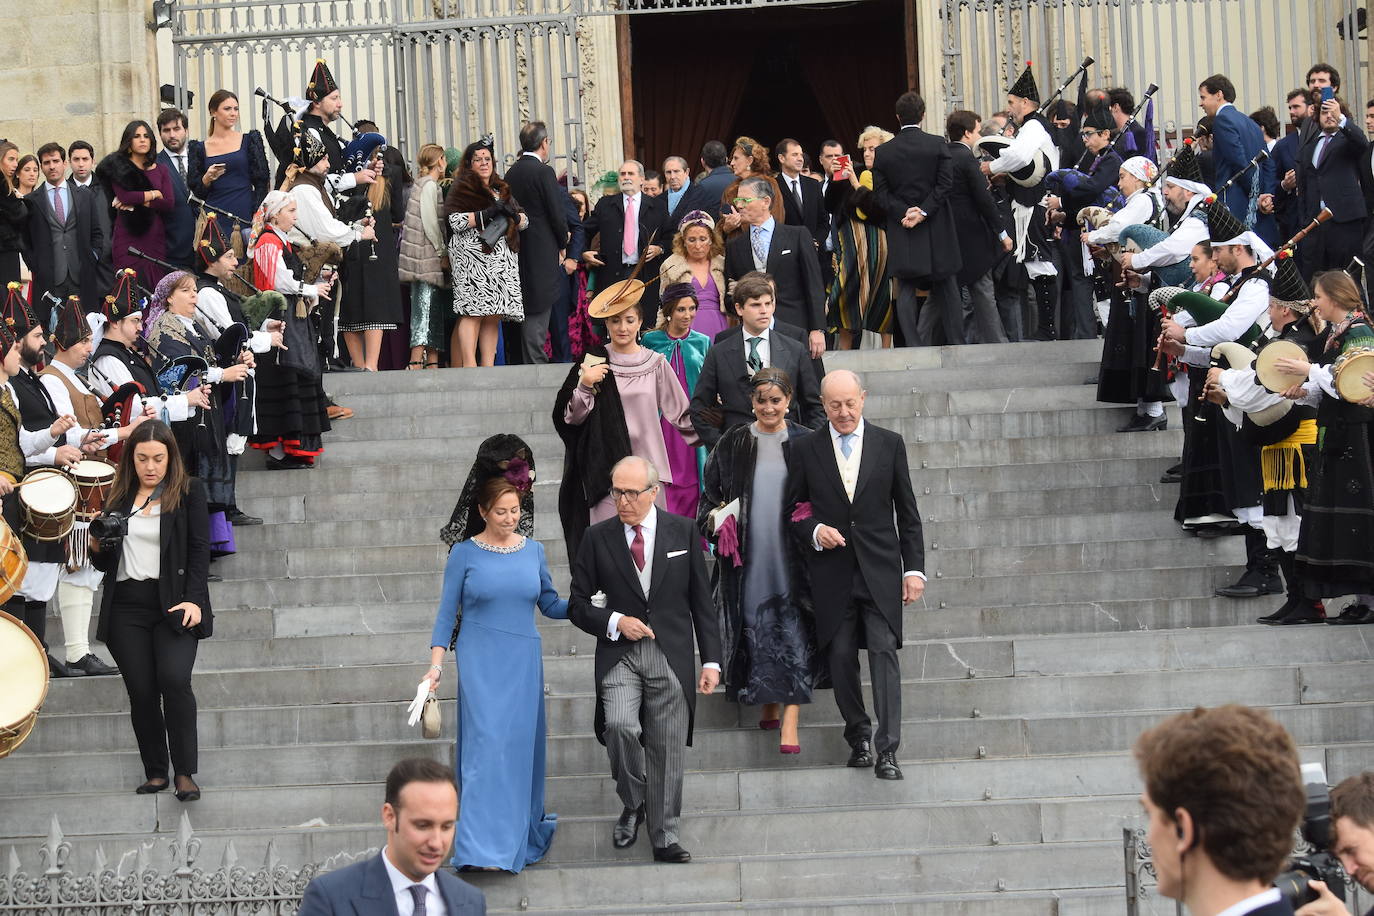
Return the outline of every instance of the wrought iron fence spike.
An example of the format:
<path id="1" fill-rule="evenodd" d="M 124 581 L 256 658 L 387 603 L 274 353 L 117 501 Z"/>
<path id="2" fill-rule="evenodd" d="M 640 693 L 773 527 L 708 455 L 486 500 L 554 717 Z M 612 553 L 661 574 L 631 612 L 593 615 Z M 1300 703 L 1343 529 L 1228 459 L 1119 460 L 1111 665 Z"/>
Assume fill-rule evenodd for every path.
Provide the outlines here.
<path id="1" fill-rule="evenodd" d="M 63 834 L 57 815 L 53 814 L 51 818 L 49 834 L 40 852 L 46 866 L 45 874 L 50 877 L 55 877 L 61 874 L 65 866 L 71 847 Z"/>
<path id="2" fill-rule="evenodd" d="M 13 882 L 15 875 L 19 872 L 21 865 L 16 849 L 10 845 L 6 873 L 8 878 Z"/>
<path id="3" fill-rule="evenodd" d="M 276 868 L 279 862 L 275 847 L 275 840 L 269 840 L 266 850 L 264 864 L 266 869 L 270 872 Z"/>
<path id="4" fill-rule="evenodd" d="M 238 855 L 232 839 L 227 842 L 222 855 L 221 868 L 226 871 L 235 867 L 238 861 Z"/>
<path id="5" fill-rule="evenodd" d="M 103 848 L 103 844 L 97 845 L 94 857 L 94 871 L 96 875 L 99 875 L 107 870 L 108 860 Z"/>

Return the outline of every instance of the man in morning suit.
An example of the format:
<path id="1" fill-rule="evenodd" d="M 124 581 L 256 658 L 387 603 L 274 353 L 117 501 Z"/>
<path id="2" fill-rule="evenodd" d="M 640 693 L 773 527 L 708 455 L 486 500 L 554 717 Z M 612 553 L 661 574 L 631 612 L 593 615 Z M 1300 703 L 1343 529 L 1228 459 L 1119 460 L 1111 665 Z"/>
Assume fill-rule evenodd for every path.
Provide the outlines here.
<path id="1" fill-rule="evenodd" d="M 1192 916 L 1291 916 L 1294 911 L 1273 883 L 1289 857 L 1294 833 L 1306 806 L 1303 779 L 1294 741 L 1269 713 L 1237 704 L 1210 709 L 1198 708 L 1171 717 L 1138 737 L 1134 750 L 1144 787 L 1140 799 L 1148 820 L 1148 836 L 1161 895 L 1181 902 Z"/>
<path id="2" fill-rule="evenodd" d="M 1010 235 L 1004 228 L 1002 216 L 992 195 L 987 177 L 982 174 L 971 147 L 981 134 L 981 121 L 975 112 L 960 109 L 949 114 L 946 124 L 953 178 L 948 204 L 954 219 L 963 263 L 957 278 L 961 288 L 968 287 L 972 314 L 972 340 L 981 343 L 1005 343 L 1008 339 L 998 310 L 992 273 L 993 266 L 1002 253 L 1010 253 L 1014 246 Z"/>
<path id="3" fill-rule="evenodd" d="M 818 384 L 812 363 L 800 343 L 772 327 L 774 306 L 771 286 L 764 277 L 745 277 L 735 285 L 734 304 L 743 324 L 719 333 L 707 353 L 694 390 L 690 410 L 694 426 L 707 449 L 713 449 L 721 436 L 735 426 L 753 421 L 750 379 L 762 368 L 771 367 L 785 370 L 792 383 L 794 393 L 789 414 L 791 419 L 809 428 L 819 428 L 825 417 L 818 395 Z"/>
<path id="4" fill-rule="evenodd" d="M 619 168 L 620 194 L 605 194 L 599 199 L 585 222 L 585 231 L 589 247 L 593 238 L 599 236 L 598 248 L 583 251 L 583 260 L 596 271 L 595 288 L 602 291 L 613 283 L 630 277 L 639 263 L 644 263 L 638 277 L 647 283 L 658 274 L 661 257 L 672 236 L 667 223 L 667 204 L 665 196 L 649 197 L 642 193 L 644 167 L 637 160 L 626 160 Z M 640 304 L 642 314 L 653 315 L 660 304 L 657 283 L 645 288 Z"/>
<path id="5" fill-rule="evenodd" d="M 185 114 L 176 109 L 167 108 L 156 117 L 162 147 L 156 158 L 170 172 L 174 193 L 174 208 L 165 220 L 166 251 L 169 262 L 184 269 L 193 269 L 192 252 L 196 222 L 196 217 L 188 201 L 187 120 Z"/>
<path id="6" fill-rule="evenodd" d="M 877 779 L 902 779 L 896 753 L 901 740 L 901 679 L 897 652 L 901 648 L 903 606 L 921 599 L 925 586 L 922 525 L 909 475 L 905 443 L 897 433 L 868 424 L 862 417 L 865 395 L 860 378 L 849 370 L 834 370 L 822 380 L 821 397 L 829 425 L 791 446 L 786 500 L 794 534 L 807 554 L 816 610 L 817 644 L 829 659 L 836 702 L 845 723 L 845 738 L 851 749 L 848 767 L 874 766 Z M 858 655 L 860 647 L 867 648 L 877 726 L 876 733 L 863 703 Z"/>
<path id="7" fill-rule="evenodd" d="M 566 192 L 558 183 L 552 168 L 547 165 L 550 141 L 546 125 L 539 121 L 525 123 L 520 132 L 521 155 L 503 175 L 514 197 L 529 218 L 529 225 L 520 235 L 519 268 L 524 311 L 522 331 L 525 364 L 547 363 L 544 345 L 549 328 L 551 312 L 567 277 L 560 263 L 568 245 L 569 235 L 564 200 Z"/>
<path id="8" fill-rule="evenodd" d="M 65 153 L 60 145 L 48 142 L 37 151 L 46 181 L 25 197 L 29 204 L 28 245 L 23 254 L 33 274 L 32 299 L 43 327 L 48 328 L 52 297 L 62 302 L 72 295 L 78 295 L 86 312 L 100 311 L 105 287 L 101 285 L 100 257 L 108 247 L 96 209 L 105 205 L 95 192 L 75 186 L 66 176 Z"/>
<path id="9" fill-rule="evenodd" d="M 805 155 L 800 143 L 790 138 L 779 141 L 774 151 L 780 168 L 777 181 L 783 197 L 785 224 L 807 228 L 817 246 L 819 260 L 823 249 L 821 244 L 829 232 L 829 215 L 825 208 L 821 181 L 801 173 L 805 163 Z"/>
<path id="10" fill-rule="evenodd" d="M 725 274 L 728 286 L 755 270 L 765 271 L 774 279 L 776 311 L 780 320 L 808 330 L 808 349 L 813 360 L 825 352 L 824 292 L 813 238 L 805 227 L 777 224 L 771 215 L 772 191 L 768 180 L 753 176 L 740 182 L 735 205 L 746 225 L 745 230 L 738 233 L 726 244 Z"/>
<path id="11" fill-rule="evenodd" d="M 1360 125 L 1344 113 L 1339 98 L 1322 102 L 1317 112 L 1318 129 L 1298 150 L 1295 167 L 1298 199 L 1299 228 L 1309 222 L 1325 207 L 1332 211 L 1332 218 L 1317 231 L 1310 233 L 1298 246 L 1299 267 L 1306 277 L 1326 269 L 1344 269 L 1352 259 L 1362 253 L 1364 232 L 1368 215 L 1360 172 L 1364 156 L 1369 144 Z"/>
<path id="12" fill-rule="evenodd" d="M 453 769 L 430 759 L 414 758 L 398 761 L 387 776 L 382 818 L 388 840 L 380 855 L 314 878 L 307 887 L 298 914 L 302 916 L 482 916 L 487 910 L 482 893 L 440 868 L 451 847 L 456 826 L 458 797 Z"/>
<path id="13" fill-rule="evenodd" d="M 896 315 L 905 346 L 925 346 L 933 344 L 936 325 L 942 325 L 946 345 L 964 344 L 962 303 L 957 278 L 962 262 L 953 218 L 946 202 L 954 180 L 948 144 L 940 137 L 923 131 L 919 126 L 927 109 L 920 95 L 909 91 L 896 100 L 895 113 L 901 128 L 896 137 L 876 149 L 873 168 L 873 194 L 888 215 L 889 274 L 897 280 Z M 917 289 L 922 286 L 931 290 L 924 307 L 918 309 Z"/>
<path id="14" fill-rule="evenodd" d="M 719 683 L 721 650 L 717 619 L 695 522 L 654 507 L 659 488 L 657 469 L 644 458 L 630 455 L 612 468 L 610 494 L 615 500 L 618 516 L 590 526 L 582 540 L 573 564 L 568 616 L 577 627 L 597 637 L 595 668 L 597 699 L 595 728 L 598 739 L 605 745 L 623 810 L 611 833 L 615 848 L 626 848 L 636 841 L 640 824 L 647 820 L 655 861 L 686 864 L 692 857 L 678 842 L 685 749 L 692 741 L 695 703 L 693 689 L 709 695 Z M 703 664 L 696 677 L 693 636 Z"/>

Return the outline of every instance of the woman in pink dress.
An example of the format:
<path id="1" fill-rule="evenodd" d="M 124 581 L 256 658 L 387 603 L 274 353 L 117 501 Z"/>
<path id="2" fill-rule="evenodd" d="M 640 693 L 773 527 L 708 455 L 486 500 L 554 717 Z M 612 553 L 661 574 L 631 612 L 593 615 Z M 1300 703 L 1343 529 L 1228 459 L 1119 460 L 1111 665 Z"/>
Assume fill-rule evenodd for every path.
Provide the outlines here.
<path id="1" fill-rule="evenodd" d="M 731 326 L 725 308 L 724 245 L 711 216 L 697 209 L 685 215 L 672 242 L 673 253 L 664 262 L 660 272 L 660 289 L 665 290 L 678 284 L 691 284 L 698 307 L 692 328 L 713 341 L 716 335 Z"/>
<path id="2" fill-rule="evenodd" d="M 148 291 L 153 290 L 167 271 L 151 261 L 130 254 L 128 249 L 133 246 L 154 259 L 166 260 L 166 244 L 164 216 L 174 208 L 175 201 L 171 177 L 167 168 L 157 162 L 156 133 L 145 120 L 130 121 L 124 130 L 118 149 L 104 158 L 96 170 L 97 178 L 112 196 L 112 259 L 116 270 L 130 268 L 136 272 L 138 284 Z"/>
<path id="3" fill-rule="evenodd" d="M 609 346 L 590 348 L 581 363 L 573 365 L 556 400 L 552 419 L 565 445 L 565 465 L 558 503 L 570 556 L 575 556 L 582 534 L 589 525 L 616 516 L 616 505 L 610 494 L 610 470 L 617 461 L 632 454 L 648 459 L 657 469 L 661 485 L 675 483 L 661 419 L 665 420 L 691 448 L 701 444 L 688 414 L 689 399 L 670 364 L 662 355 L 639 344 L 642 316 L 638 303 L 644 287 L 637 279 L 613 284 L 598 294 L 588 310 L 593 319 L 605 319 Z M 664 488 L 660 488 L 656 501 L 660 508 L 668 509 Z"/>

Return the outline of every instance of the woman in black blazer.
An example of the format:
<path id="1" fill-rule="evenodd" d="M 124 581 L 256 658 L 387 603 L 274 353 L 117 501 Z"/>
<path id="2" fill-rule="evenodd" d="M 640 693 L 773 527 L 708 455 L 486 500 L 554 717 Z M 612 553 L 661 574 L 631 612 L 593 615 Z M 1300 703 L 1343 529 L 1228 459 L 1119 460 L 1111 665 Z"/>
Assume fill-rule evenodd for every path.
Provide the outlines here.
<path id="1" fill-rule="evenodd" d="M 201 481 L 188 477 L 172 430 L 162 421 L 147 420 L 133 431 L 124 447 L 105 509 L 127 519 L 127 532 L 122 538 L 91 539 L 91 563 L 105 574 L 96 638 L 106 643 L 119 666 L 130 700 L 132 722 L 147 780 L 135 790 L 142 795 L 168 789 L 169 756 L 176 773 L 175 796 L 182 801 L 198 800 L 201 791 L 192 778 L 197 770 L 196 702 L 190 682 L 199 639 L 212 635 L 212 615 L 208 593 L 209 531 L 206 491 Z"/>

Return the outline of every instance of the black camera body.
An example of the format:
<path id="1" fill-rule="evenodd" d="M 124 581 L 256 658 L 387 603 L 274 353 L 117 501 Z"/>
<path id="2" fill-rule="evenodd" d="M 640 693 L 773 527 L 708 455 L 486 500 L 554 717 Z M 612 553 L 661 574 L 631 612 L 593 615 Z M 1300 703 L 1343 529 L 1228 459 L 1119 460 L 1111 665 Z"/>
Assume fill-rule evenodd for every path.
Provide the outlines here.
<path id="1" fill-rule="evenodd" d="M 91 521 L 89 525 L 90 536 L 94 538 L 103 545 L 112 544 L 120 540 L 127 535 L 128 527 L 127 516 L 119 513 L 103 513 Z"/>
<path id="2" fill-rule="evenodd" d="M 1312 850 L 1309 854 L 1296 856 L 1290 860 L 1288 870 L 1278 876 L 1274 883 L 1294 910 L 1317 899 L 1317 894 L 1308 887 L 1309 880 L 1322 881 L 1335 896 L 1345 901 L 1346 873 L 1338 858 L 1329 852 L 1333 839 L 1333 828 L 1330 812 L 1330 796 L 1323 767 L 1319 764 L 1307 764 L 1302 766 L 1307 798 L 1307 803 L 1301 827 L 1302 837 Z"/>

